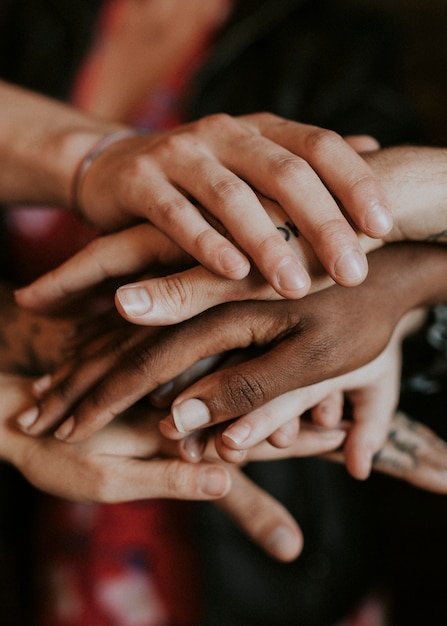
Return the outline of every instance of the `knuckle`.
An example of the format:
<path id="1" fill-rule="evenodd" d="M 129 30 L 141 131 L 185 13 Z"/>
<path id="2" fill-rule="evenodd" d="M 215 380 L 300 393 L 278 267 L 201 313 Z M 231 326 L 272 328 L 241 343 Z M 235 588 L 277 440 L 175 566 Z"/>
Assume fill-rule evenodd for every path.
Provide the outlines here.
<path id="1" fill-rule="evenodd" d="M 274 229 L 272 233 L 266 236 L 257 243 L 256 248 L 259 253 L 261 259 L 275 256 L 276 254 L 280 255 L 284 255 L 284 249 L 288 250 L 284 239 L 277 229 Z"/>
<path id="2" fill-rule="evenodd" d="M 316 230 L 321 241 L 324 242 L 324 246 L 326 249 L 329 243 L 339 246 L 341 245 L 345 246 L 351 244 L 358 248 L 358 241 L 354 232 L 344 217 L 340 215 L 340 217 L 335 217 L 330 219 L 326 219 L 316 226 Z"/>
<path id="3" fill-rule="evenodd" d="M 190 154 L 192 145 L 190 133 L 183 128 L 180 132 L 172 132 L 164 136 L 162 141 L 160 144 L 160 149 L 165 156 L 172 159 L 172 155 L 181 155 Z"/>
<path id="4" fill-rule="evenodd" d="M 189 279 L 184 275 L 180 276 L 176 275 L 171 275 L 161 280 L 159 287 L 159 297 L 162 304 L 163 308 L 172 313 L 177 314 L 181 312 L 183 308 L 189 305 L 191 297 L 191 287 Z"/>
<path id="5" fill-rule="evenodd" d="M 112 358 L 113 362 L 118 362 L 126 357 L 132 345 L 131 337 L 126 331 L 122 331 L 115 337 L 111 344 L 107 345 L 107 351 Z"/>
<path id="6" fill-rule="evenodd" d="M 125 368 L 130 375 L 146 376 L 149 368 L 149 364 L 152 360 L 153 352 L 150 345 L 144 343 L 137 346 L 132 352 L 130 358 L 127 358 L 125 364 Z"/>
<path id="7" fill-rule="evenodd" d="M 278 183 L 283 184 L 303 176 L 309 169 L 308 164 L 301 158 L 293 155 L 283 154 L 272 159 L 270 165 L 270 170 L 272 173 L 272 177 L 278 181 Z"/>
<path id="8" fill-rule="evenodd" d="M 377 187 L 377 181 L 372 173 L 368 172 L 363 172 L 360 176 L 356 176 L 350 181 L 348 181 L 348 187 L 352 194 L 358 191 L 373 191 L 373 189 Z"/>
<path id="9" fill-rule="evenodd" d="M 233 372 L 224 380 L 223 387 L 224 396 L 227 407 L 233 414 L 240 415 L 247 413 L 266 402 L 265 383 L 260 377 L 258 373 L 255 375 L 249 372 Z"/>
<path id="10" fill-rule="evenodd" d="M 182 470 L 186 469 L 178 461 L 172 461 L 164 465 L 161 476 L 162 491 L 166 494 L 166 497 L 183 497 L 185 489 L 187 485 L 187 480 L 186 473 Z"/>
<path id="11" fill-rule="evenodd" d="M 51 392 L 51 398 L 53 406 L 58 405 L 66 405 L 72 401 L 76 395 L 76 375 L 71 376 L 62 380 L 55 389 Z M 67 411 L 69 408 L 67 406 Z"/>
<path id="12" fill-rule="evenodd" d="M 124 374 L 125 380 L 131 381 L 134 388 L 137 381 L 141 381 L 141 398 L 143 395 L 143 388 L 148 391 L 154 389 L 166 381 L 157 376 L 156 373 L 163 371 L 160 354 L 150 343 L 142 343 L 134 348 L 128 357 L 120 368 L 120 372 Z"/>
<path id="13" fill-rule="evenodd" d="M 179 223 L 182 223 L 183 218 L 181 214 L 183 213 L 188 204 L 187 199 L 181 196 L 167 198 L 157 197 L 156 204 L 157 216 L 161 216 L 164 227 L 169 230 L 173 227 L 178 227 Z"/>
<path id="14" fill-rule="evenodd" d="M 309 153 L 318 157 L 320 155 L 326 156 L 334 151 L 343 141 L 340 135 L 334 131 L 317 127 L 314 127 L 313 129 L 306 138 L 306 147 Z"/>
<path id="15" fill-rule="evenodd" d="M 125 187 L 126 191 L 132 189 L 134 185 L 129 181 L 143 180 L 150 176 L 153 170 L 154 164 L 153 159 L 146 154 L 139 154 L 130 159 L 129 159 L 121 169 L 121 180 L 129 182 Z"/>
<path id="16" fill-rule="evenodd" d="M 242 180 L 234 177 L 225 177 L 214 182 L 213 187 L 214 203 L 232 203 L 243 198 L 247 190 L 247 186 Z"/>
<path id="17" fill-rule="evenodd" d="M 233 131 L 241 125 L 231 116 L 225 113 L 217 113 L 215 114 L 209 115 L 202 118 L 196 122 L 196 129 L 200 132 L 216 132 L 220 134 L 224 131 Z"/>

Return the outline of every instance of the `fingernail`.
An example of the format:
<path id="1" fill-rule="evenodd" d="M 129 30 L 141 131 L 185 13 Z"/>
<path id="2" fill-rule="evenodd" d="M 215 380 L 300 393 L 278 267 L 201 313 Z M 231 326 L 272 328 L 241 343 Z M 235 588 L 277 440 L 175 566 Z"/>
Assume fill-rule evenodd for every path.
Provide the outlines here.
<path id="1" fill-rule="evenodd" d="M 292 532 L 290 528 L 286 526 L 277 526 L 269 536 L 266 541 L 265 547 L 272 555 L 281 560 L 289 560 L 297 556 L 299 549 L 299 540 L 296 534 Z"/>
<path id="2" fill-rule="evenodd" d="M 222 436 L 229 439 L 237 446 L 243 443 L 247 439 L 251 432 L 251 427 L 249 424 L 236 422 L 236 423 L 223 432 Z"/>
<path id="3" fill-rule="evenodd" d="M 138 316 L 148 313 L 152 307 L 152 302 L 146 290 L 138 286 L 126 286 L 124 287 L 120 287 L 117 291 L 116 296 L 120 304 L 127 315 L 131 317 Z"/>
<path id="4" fill-rule="evenodd" d="M 52 380 L 52 375 L 48 374 L 33 382 L 32 386 L 34 393 L 39 396 L 43 394 L 51 388 Z"/>
<path id="5" fill-rule="evenodd" d="M 341 279 L 345 282 L 354 283 L 363 280 L 367 272 L 367 265 L 365 257 L 360 251 L 354 250 L 350 250 L 341 256 L 335 263 L 335 276 Z"/>
<path id="6" fill-rule="evenodd" d="M 67 439 L 73 431 L 75 424 L 75 420 L 73 416 L 68 419 L 55 431 L 54 436 L 59 440 L 63 441 Z"/>
<path id="7" fill-rule="evenodd" d="M 373 233 L 379 235 L 383 235 L 389 232 L 390 229 L 392 228 L 393 222 L 392 218 L 388 210 L 384 207 L 380 205 L 375 205 L 368 213 L 366 217 L 366 225 L 369 230 Z"/>
<path id="8" fill-rule="evenodd" d="M 23 412 L 17 419 L 17 422 L 22 430 L 27 431 L 36 421 L 39 414 L 39 410 L 38 407 L 33 407 Z"/>
<path id="9" fill-rule="evenodd" d="M 282 289 L 289 291 L 301 290 L 307 287 L 308 283 L 308 278 L 303 268 L 299 262 L 291 257 L 282 262 L 278 269 L 277 277 L 278 283 Z"/>
<path id="10" fill-rule="evenodd" d="M 231 248 L 227 248 L 221 252 L 220 257 L 220 263 L 225 272 L 229 273 L 242 270 L 246 270 L 244 275 L 249 271 L 249 265 L 247 261 L 244 256 L 237 251 Z"/>
<path id="11" fill-rule="evenodd" d="M 196 461 L 201 459 L 206 445 L 206 439 L 202 435 L 202 433 L 196 433 L 189 436 L 182 440 L 180 444 L 186 454 L 192 461 Z"/>
<path id="12" fill-rule="evenodd" d="M 211 420 L 211 416 L 207 406 L 200 400 L 194 398 L 183 401 L 172 408 L 172 414 L 175 425 L 177 429 L 180 433 L 185 433 L 208 424 Z"/>
<path id="13" fill-rule="evenodd" d="M 217 467 L 210 468 L 206 468 L 202 469 L 199 475 L 199 487 L 201 492 L 206 495 L 213 496 L 223 496 L 226 492 L 228 488 L 228 475 L 226 471 Z"/>

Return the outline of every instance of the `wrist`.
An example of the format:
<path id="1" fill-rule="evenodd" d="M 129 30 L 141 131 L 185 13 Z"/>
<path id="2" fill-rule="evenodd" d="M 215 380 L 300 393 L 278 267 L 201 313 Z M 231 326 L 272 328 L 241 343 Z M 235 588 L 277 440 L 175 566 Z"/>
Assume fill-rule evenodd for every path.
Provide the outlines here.
<path id="1" fill-rule="evenodd" d="M 73 177 L 78 163 L 89 149 L 103 136 L 124 126 L 107 122 L 88 115 L 60 102 L 0 81 L 0 94 L 3 116 L 0 122 L 0 156 L 2 163 L 0 174 L 0 201 L 7 203 L 47 204 L 58 206 L 68 206 Z"/>
<path id="2" fill-rule="evenodd" d="M 102 126 L 98 127 L 65 129 L 49 138 L 48 149 L 44 152 L 47 156 L 47 168 L 52 174 L 52 191 L 47 195 L 54 194 L 53 204 L 71 208 L 77 208 L 77 193 L 79 182 L 80 169 L 86 158 L 103 139 L 116 132 L 120 132 L 124 128 L 113 125 Z"/>

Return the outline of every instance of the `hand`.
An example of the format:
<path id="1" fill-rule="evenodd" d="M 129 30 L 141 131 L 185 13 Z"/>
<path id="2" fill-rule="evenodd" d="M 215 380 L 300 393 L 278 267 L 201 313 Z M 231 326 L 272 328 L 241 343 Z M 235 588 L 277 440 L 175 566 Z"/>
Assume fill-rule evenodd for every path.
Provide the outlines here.
<path id="1" fill-rule="evenodd" d="M 343 449 L 347 469 L 355 478 L 364 479 L 369 475 L 374 455 L 382 448 L 388 434 L 390 421 L 395 412 L 399 395 L 400 369 L 400 341 L 396 333 L 382 354 L 365 366 L 342 376 L 288 392 L 244 416 L 225 428 L 216 441 L 216 448 L 222 458 L 227 461 L 241 462 L 247 458 L 250 449 L 266 439 L 277 447 L 288 447 L 298 434 L 300 417 L 308 411 L 311 421 L 322 428 L 333 429 L 346 417 L 346 403 L 349 403 L 352 421 Z M 167 425 L 162 430 L 166 434 Z"/>
<path id="2" fill-rule="evenodd" d="M 338 199 L 361 232 L 373 237 L 383 237 L 390 229 L 392 224 L 385 197 L 365 161 L 340 137 L 331 131 L 285 120 L 269 114 L 256 114 L 235 118 L 224 115 L 214 115 L 161 134 L 126 139 L 112 145 L 95 160 L 87 172 L 80 190 L 80 201 L 85 217 L 101 228 L 118 229 L 142 217 L 153 223 L 210 270 L 228 278 L 239 279 L 248 274 L 249 262 L 236 247 L 217 233 L 196 207 L 201 206 L 225 227 L 237 243 L 251 258 L 262 274 L 278 293 L 286 297 L 300 297 L 308 288 L 308 278 L 261 206 L 252 189 L 276 201 L 315 250 L 323 265 L 334 280 L 347 285 L 360 283 L 366 274 L 366 263 L 355 233 L 344 218 L 332 196 Z M 244 222 L 239 208 L 244 207 Z"/>
<path id="3" fill-rule="evenodd" d="M 370 255 L 371 269 L 367 281 L 352 290 L 335 285 L 298 301 L 234 303 L 217 307 L 193 319 L 160 332 L 157 338 L 146 334 L 152 329 L 139 327 L 140 334 L 130 347 L 126 339 L 110 346 L 83 366 L 79 365 L 72 380 L 68 377 L 60 388 L 53 388 L 42 400 L 40 414 L 36 408 L 35 422 L 28 432 L 36 433 L 70 416 L 58 429 L 57 436 L 72 442 L 88 437 L 142 397 L 171 380 L 202 358 L 237 348 L 264 347 L 264 353 L 239 365 L 233 366 L 203 378 L 185 391 L 174 401 L 172 413 L 177 430 L 184 434 L 200 428 L 241 416 L 285 392 L 354 370 L 375 358 L 387 344 L 399 319 L 410 309 L 447 300 L 447 286 L 445 282 L 445 263 L 447 251 L 444 247 L 425 244 L 398 244 L 385 247 Z M 99 377 L 96 362 L 101 364 Z"/>
<path id="4" fill-rule="evenodd" d="M 68 445 L 50 436 L 31 438 L 19 431 L 12 416 L 26 407 L 32 401 L 29 379 L 0 373 L 0 387 L 2 394 L 2 407 L 0 413 L 0 458 L 14 464 L 34 486 L 51 494 L 71 500 L 108 503 L 150 498 L 171 498 L 195 500 L 218 500 L 217 504 L 262 548 L 273 557 L 286 562 L 297 557 L 302 548 L 303 537 L 295 521 L 282 505 L 252 482 L 235 466 L 226 466 L 217 461 L 216 454 L 199 463 L 189 463 L 177 457 L 176 445 L 162 437 L 157 426 L 161 413 L 140 405 L 129 414 L 117 419 L 86 442 Z M 336 440 L 317 436 L 301 444 L 301 455 L 327 453 L 341 442 L 340 433 Z M 294 453 L 299 454 L 297 446 Z"/>
<path id="5" fill-rule="evenodd" d="M 287 222 L 294 233 L 306 240 L 330 276 L 342 285 L 356 285 L 364 279 L 367 269 L 366 258 L 356 235 L 328 190 L 340 201 L 357 228 L 368 236 L 380 238 L 388 232 L 392 224 L 385 198 L 365 161 L 339 135 L 322 129 L 284 120 L 268 114 L 258 114 L 237 118 L 217 115 L 156 135 L 123 139 L 109 147 L 96 158 L 83 179 L 80 196 L 86 218 L 99 227 L 116 230 L 145 217 L 211 271 L 228 279 L 241 279 L 248 275 L 250 264 L 239 248 L 246 252 L 275 292 L 287 298 L 301 297 L 308 291 L 310 284 L 306 262 L 292 253 L 277 226 Z M 270 218 L 262 207 L 261 195 L 278 201 L 279 224 Z M 71 291 L 70 278 L 80 285 L 75 265 L 67 267 L 67 284 Z M 372 138 L 357 138 L 356 147 L 377 145 Z M 103 263 L 95 254 L 103 250 L 97 246 L 89 251 L 89 258 Z M 28 294 L 21 303 L 36 304 L 36 298 Z M 89 271 L 86 279 L 90 285 L 96 279 Z M 229 233 L 229 240 L 219 233 L 223 229 Z M 245 208 L 242 220 L 240 209 L 241 205 Z M 60 285 L 57 296 L 64 291 Z"/>
<path id="6" fill-rule="evenodd" d="M 16 291 L 16 301 L 24 308 L 43 313 L 59 311 L 95 295 L 99 285 L 107 288 L 111 280 L 121 277 L 128 281 L 130 275 L 149 274 L 148 278 L 118 288 L 115 299 L 118 310 L 125 319 L 140 325 L 165 325 L 179 322 L 220 303 L 250 299 L 280 299 L 279 295 L 254 268 L 246 278 L 236 281 L 217 276 L 201 265 L 191 267 L 195 261 L 152 225 L 144 223 L 116 233 L 97 238 L 66 262 L 38 279 L 27 287 Z M 287 239 L 291 251 L 298 255 L 303 265 L 312 277 L 312 291 L 332 283 L 307 242 L 294 234 L 294 227 L 289 223 L 280 208 L 267 198 L 259 197 L 268 214 Z"/>
<path id="7" fill-rule="evenodd" d="M 353 148 L 364 151 L 363 155 L 382 183 L 389 200 L 394 220 L 394 226 L 385 237 L 386 241 L 418 240 L 445 241 L 445 171 L 447 152 L 441 149 L 404 147 L 376 151 L 377 145 L 370 137 L 352 137 L 347 139 Z M 179 322 L 221 302 L 245 299 L 271 299 L 279 295 L 254 272 L 246 279 L 236 281 L 221 279 L 203 266 L 160 278 L 155 276 L 144 282 L 128 285 L 117 291 L 117 305 L 122 315 L 131 322 L 138 324 L 163 324 Z M 144 269 L 160 255 L 160 242 L 153 237 L 151 246 L 142 247 L 143 233 L 142 229 L 140 234 L 123 232 L 97 242 L 58 270 L 19 292 L 19 303 L 39 311 L 64 302 L 64 294 L 73 294 L 112 275 L 121 276 Z M 293 225 L 277 204 L 258 195 L 258 199 L 262 202 L 274 225 L 287 235 L 289 243 L 312 278 L 312 290 L 319 289 L 322 267 L 309 244 L 303 237 L 295 238 Z M 380 245 L 379 241 L 361 237 L 363 250 L 368 251 Z M 138 256 L 132 254 L 133 247 L 139 252 Z M 128 254 L 130 261 L 123 262 Z M 155 253 L 150 252 L 153 245 Z"/>
<path id="8" fill-rule="evenodd" d="M 438 437 L 431 429 L 398 411 L 391 421 L 387 438 L 383 446 L 373 459 L 373 470 L 404 481 L 417 487 L 434 493 L 447 494 L 447 443 Z M 315 432 L 315 426 L 304 424 L 298 437 L 294 443 L 287 448 L 277 448 L 266 442 L 260 444 L 249 451 L 247 460 L 273 460 L 283 458 L 291 458 L 295 456 L 295 449 L 299 457 L 303 444 L 299 441 L 303 435 L 307 438 L 309 429 L 312 436 Z M 340 449 L 323 455 L 326 459 L 340 463 L 345 463 L 344 451 Z M 348 433 L 351 425 L 345 422 L 337 430 L 344 429 Z M 328 438 L 333 431 L 334 441 L 337 431 L 327 430 Z"/>
<path id="9" fill-rule="evenodd" d="M 419 326 L 424 317 L 419 311 L 406 315 L 396 329 L 391 340 L 383 352 L 369 364 L 345 375 L 285 393 L 239 419 L 222 430 L 218 429 L 214 436 L 214 444 L 219 455 L 227 462 L 242 463 L 249 459 L 251 450 L 265 440 L 276 447 L 286 448 L 295 443 L 296 438 L 300 436 L 300 420 L 304 417 L 305 432 L 308 437 L 310 420 L 330 436 L 339 433 L 335 428 L 349 416 L 351 421 L 343 448 L 343 453 L 348 471 L 357 479 L 366 479 L 370 472 L 374 455 L 382 448 L 388 435 L 390 424 L 398 403 L 400 382 L 401 346 L 402 338 Z M 171 419 L 162 421 L 162 432 L 170 438 L 182 439 Z M 192 442 L 186 438 L 180 448 L 189 451 Z M 176 384 L 170 393 L 178 393 L 178 381 L 172 381 Z M 199 437 L 207 431 L 199 431 L 196 435 Z"/>

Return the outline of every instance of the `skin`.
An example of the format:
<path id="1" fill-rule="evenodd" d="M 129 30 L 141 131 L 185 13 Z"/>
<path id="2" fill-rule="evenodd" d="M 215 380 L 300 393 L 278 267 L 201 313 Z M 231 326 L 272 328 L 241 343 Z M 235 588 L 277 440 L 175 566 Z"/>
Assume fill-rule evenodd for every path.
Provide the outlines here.
<path id="1" fill-rule="evenodd" d="M 447 297 L 445 278 L 446 250 L 444 246 L 414 243 L 389 245 L 370 254 L 370 272 L 366 282 L 352 290 L 335 285 L 298 301 L 232 303 L 216 307 L 193 319 L 160 332 L 155 338 L 150 328 L 127 328 L 127 334 L 115 338 L 85 359 L 84 363 L 77 361 L 59 379 L 57 375 L 42 395 L 39 406 L 19 418 L 28 433 L 36 435 L 59 425 L 55 435 L 70 442 L 80 441 L 90 436 L 135 402 L 181 373 L 202 358 L 237 348 L 256 347 L 260 354 L 204 377 L 180 394 L 173 403 L 172 415 L 165 424 L 182 435 L 245 415 L 284 393 L 353 371 L 375 358 L 387 345 L 399 321 L 407 311 L 445 301 Z"/>
<path id="2" fill-rule="evenodd" d="M 154 271 L 145 279 L 122 285 L 116 293 L 116 305 L 122 316 L 133 324 L 144 325 L 173 324 L 191 317 L 217 304 L 248 299 L 277 299 L 278 294 L 255 269 L 246 278 L 236 281 L 218 277 L 203 266 L 188 267 L 192 260 L 181 254 L 169 240 L 161 240 L 154 229 L 146 224 L 98 239 L 62 266 L 38 280 L 17 294 L 18 302 L 23 306 L 36 310 L 48 311 L 67 304 L 84 293 L 89 293 L 105 280 L 115 277 L 122 282 L 126 280 L 126 275 L 142 273 L 161 264 L 165 271 Z M 440 149 L 405 147 L 370 151 L 378 146 L 368 137 L 350 137 L 349 143 L 365 151 L 363 156 L 379 179 L 387 196 L 395 225 L 381 241 L 363 236 L 359 238 L 360 244 L 366 253 L 386 243 L 408 240 L 446 242 L 447 151 Z M 311 293 L 331 283 L 312 247 L 279 205 L 258 193 L 258 197 L 276 227 L 312 278 Z"/>
<path id="3" fill-rule="evenodd" d="M 4 164 L 0 176 L 0 199 L 4 202 L 73 206 L 73 197 L 83 217 L 101 230 L 117 230 L 141 221 L 150 221 L 212 272 L 230 279 L 243 279 L 250 271 L 249 257 L 276 292 L 286 297 L 301 297 L 309 290 L 310 277 L 263 209 L 254 190 L 277 202 L 311 245 L 328 273 L 341 284 L 354 285 L 362 281 L 367 273 L 367 263 L 356 234 L 333 198 L 338 197 L 353 223 L 368 236 L 380 238 L 390 230 L 392 223 L 385 196 L 370 167 L 342 137 L 331 131 L 282 119 L 266 113 L 235 118 L 222 114 L 207 117 L 166 132 L 124 138 L 100 150 L 81 178 L 77 174 L 83 160 L 106 136 L 128 127 L 114 123 L 109 123 L 28 91 L 0 82 L 3 123 L 0 127 L 0 155 Z M 219 233 L 206 218 L 207 213 L 217 219 L 231 238 Z M 253 227 L 248 230 L 240 223 L 240 206 Z"/>
<path id="4" fill-rule="evenodd" d="M 167 413 L 142 403 L 117 419 L 86 442 L 72 446 L 59 441 L 50 434 L 40 438 L 31 438 L 18 429 L 15 416 L 32 405 L 34 398 L 32 392 L 34 380 L 31 373 L 48 371 L 77 351 L 88 351 L 93 339 L 104 326 L 104 317 L 92 323 L 90 319 L 49 318 L 17 309 L 7 285 L 2 285 L 0 292 L 1 339 L 0 344 L 0 388 L 2 395 L 0 411 L 0 459 L 13 465 L 37 488 L 57 496 L 75 501 L 108 503 L 151 498 L 170 498 L 194 500 L 222 500 L 221 506 L 228 511 L 247 534 L 273 557 L 286 561 L 295 558 L 302 549 L 302 534 L 296 523 L 283 506 L 254 484 L 235 466 L 222 463 L 215 452 L 204 460 L 191 464 L 179 454 L 178 445 L 162 436 L 158 427 L 159 420 Z M 316 435 L 302 441 L 302 455 L 323 453 L 337 447 L 345 436 L 339 432 L 330 437 Z M 256 524 L 250 523 L 245 506 L 247 502 L 257 511 Z"/>

